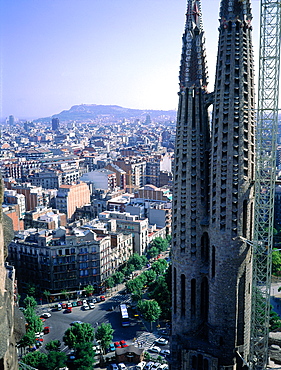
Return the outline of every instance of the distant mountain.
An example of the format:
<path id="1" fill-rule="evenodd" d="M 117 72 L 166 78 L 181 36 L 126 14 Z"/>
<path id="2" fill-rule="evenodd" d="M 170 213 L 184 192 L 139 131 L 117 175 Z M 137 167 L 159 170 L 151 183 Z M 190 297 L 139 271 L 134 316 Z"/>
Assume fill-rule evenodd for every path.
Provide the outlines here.
<path id="1" fill-rule="evenodd" d="M 164 116 L 169 117 L 172 119 L 176 118 L 176 110 L 170 110 L 166 111 L 162 110 L 145 110 L 125 108 L 115 105 L 105 105 L 87 104 L 83 104 L 79 105 L 72 106 L 69 110 L 65 110 L 58 114 L 56 114 L 50 117 L 41 118 L 36 120 L 38 122 L 50 122 L 52 118 L 59 118 L 60 122 L 67 121 L 88 121 L 99 118 L 109 119 L 118 121 L 122 119 L 139 119 L 145 121 L 146 115 L 150 115 L 152 119 L 160 118 Z"/>

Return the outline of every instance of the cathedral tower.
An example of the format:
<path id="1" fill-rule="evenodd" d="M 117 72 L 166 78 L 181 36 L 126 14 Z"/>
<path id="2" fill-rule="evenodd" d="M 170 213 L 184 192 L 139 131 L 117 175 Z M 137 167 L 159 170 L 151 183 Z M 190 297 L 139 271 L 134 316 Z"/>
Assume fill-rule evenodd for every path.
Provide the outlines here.
<path id="1" fill-rule="evenodd" d="M 173 360 L 172 369 L 206 369 L 226 367 L 237 370 L 243 366 L 242 358 L 247 362 L 249 353 L 251 300 L 251 250 L 245 239 L 252 240 L 253 216 L 254 138 L 254 93 L 250 1 L 228 0 L 221 0 L 218 52 L 214 93 L 207 93 L 207 76 L 200 0 L 188 0 L 186 25 L 184 34 L 180 74 L 180 86 L 174 171 L 173 259 L 172 356 Z M 209 125 L 207 107 L 213 103 L 212 126 Z"/>

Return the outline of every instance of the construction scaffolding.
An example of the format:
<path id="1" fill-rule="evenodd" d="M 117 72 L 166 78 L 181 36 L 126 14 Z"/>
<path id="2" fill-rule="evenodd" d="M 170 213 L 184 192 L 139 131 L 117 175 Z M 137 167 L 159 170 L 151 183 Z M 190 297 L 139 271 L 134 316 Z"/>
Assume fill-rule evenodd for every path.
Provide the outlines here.
<path id="1" fill-rule="evenodd" d="M 265 369 L 268 361 L 268 345 L 270 305 L 271 268 L 272 260 L 274 207 L 274 201 L 276 174 L 276 159 L 278 116 L 280 56 L 280 12 L 281 0 L 261 0 L 260 21 L 260 44 L 259 67 L 258 98 L 256 135 L 256 161 L 255 180 L 254 237 L 251 243 L 253 250 L 253 275 L 252 298 L 252 317 L 251 330 L 250 369 Z"/>

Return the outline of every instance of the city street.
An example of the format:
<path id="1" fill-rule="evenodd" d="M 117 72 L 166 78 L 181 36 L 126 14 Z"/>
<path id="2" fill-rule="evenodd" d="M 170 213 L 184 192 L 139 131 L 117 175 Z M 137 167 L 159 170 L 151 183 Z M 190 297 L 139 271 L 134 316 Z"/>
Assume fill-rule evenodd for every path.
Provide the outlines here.
<path id="1" fill-rule="evenodd" d="M 150 333 L 139 318 L 131 318 L 130 325 L 129 327 L 122 327 L 119 309 L 119 303 L 129 303 L 130 295 L 119 293 L 121 291 L 117 292 L 111 297 L 106 298 L 106 301 L 95 304 L 95 308 L 90 310 L 84 311 L 81 307 L 75 307 L 72 309 L 72 313 L 65 313 L 65 310 L 59 311 L 55 310 L 54 305 L 51 305 L 38 306 L 37 311 L 39 315 L 45 312 L 50 312 L 52 316 L 44 321 L 44 326 L 50 326 L 50 334 L 44 335 L 44 343 L 40 350 L 46 353 L 45 344 L 52 340 L 59 339 L 62 344 L 61 350 L 66 353 L 70 351 L 63 343 L 62 339 L 65 331 L 70 327 L 70 323 L 74 321 L 80 321 L 89 323 L 95 328 L 102 323 L 110 323 L 114 330 L 113 337 L 113 341 L 119 341 L 123 339 L 129 344 L 135 343 L 136 345 L 140 344 L 146 350 L 148 350 L 159 336 L 157 332 Z M 151 357 L 156 359 L 159 355 L 150 352 Z M 161 346 L 161 349 L 168 349 L 170 345 Z"/>

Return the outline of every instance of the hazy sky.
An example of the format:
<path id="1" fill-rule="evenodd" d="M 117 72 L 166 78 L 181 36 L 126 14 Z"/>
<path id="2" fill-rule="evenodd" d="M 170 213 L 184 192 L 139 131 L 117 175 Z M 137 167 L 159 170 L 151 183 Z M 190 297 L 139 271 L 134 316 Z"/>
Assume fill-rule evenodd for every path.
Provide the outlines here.
<path id="1" fill-rule="evenodd" d="M 35 118 L 53 115 L 76 104 L 114 104 L 129 108 L 152 109 L 177 109 L 178 78 L 181 50 L 181 39 L 185 24 L 186 0 L 0 0 L 0 117 L 4 118 L 13 115 L 18 118 Z M 219 0 L 201 0 L 205 33 L 210 80 L 209 91 L 213 90 L 218 33 Z M 258 46 L 259 1 L 253 0 L 254 49 Z M 256 63 L 258 65 L 257 50 L 255 50 Z"/>

